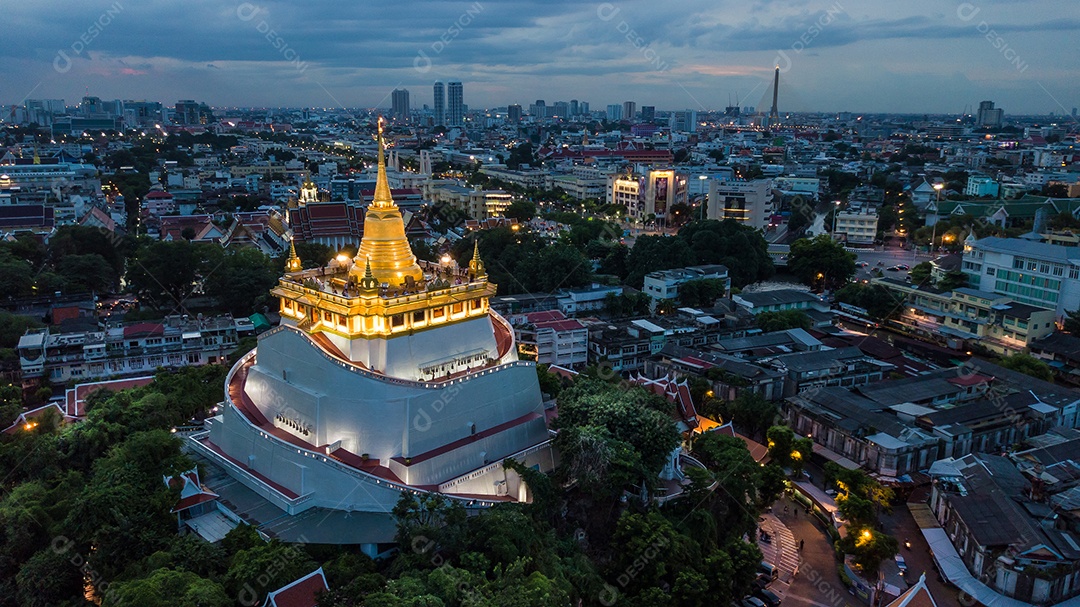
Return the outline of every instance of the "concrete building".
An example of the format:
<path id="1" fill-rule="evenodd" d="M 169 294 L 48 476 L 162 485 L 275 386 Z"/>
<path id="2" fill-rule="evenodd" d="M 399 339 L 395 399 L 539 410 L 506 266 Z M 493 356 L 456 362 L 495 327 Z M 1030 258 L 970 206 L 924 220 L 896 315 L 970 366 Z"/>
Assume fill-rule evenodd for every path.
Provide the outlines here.
<path id="1" fill-rule="evenodd" d="M 502 217 L 513 200 L 513 195 L 503 190 L 482 190 L 479 185 L 471 187 L 449 183 L 429 182 L 424 184 L 424 199 L 434 205 L 447 205 L 464 213 L 470 218 L 479 221 L 492 217 Z"/>
<path id="2" fill-rule="evenodd" d="M 690 281 L 697 280 L 718 280 L 723 282 L 724 286 L 722 297 L 726 297 L 730 292 L 731 282 L 727 268 L 722 265 L 703 265 L 677 269 L 657 271 L 646 274 L 642 291 L 652 298 L 654 308 L 657 301 L 664 300 L 678 300 L 680 286 Z"/>
<path id="3" fill-rule="evenodd" d="M 534 360 L 539 364 L 557 365 L 569 369 L 584 367 L 588 359 L 588 329 L 579 321 L 567 318 L 559 310 L 526 314 L 523 322 L 514 324 L 515 336 L 519 345 L 519 353 Z"/>
<path id="4" fill-rule="evenodd" d="M 433 86 L 433 118 L 435 126 L 447 126 L 446 117 L 445 90 L 443 82 L 435 82 Z"/>
<path id="5" fill-rule="evenodd" d="M 392 106 L 391 117 L 393 121 L 402 124 L 408 124 L 411 120 L 411 111 L 409 91 L 406 89 L 394 89 L 391 94 L 392 100 Z"/>
<path id="6" fill-rule="evenodd" d="M 561 292 L 557 300 L 558 309 L 567 315 L 573 315 L 583 312 L 590 312 L 604 309 L 608 294 L 621 295 L 624 287 L 604 285 L 594 283 L 588 287 L 568 290 Z"/>
<path id="7" fill-rule="evenodd" d="M 977 197 L 997 197 L 999 192 L 999 185 L 994 179 L 984 176 L 974 176 L 969 176 L 964 192 L 966 196 Z"/>
<path id="8" fill-rule="evenodd" d="M 935 462 L 929 471 L 932 479 L 930 509 L 970 575 L 1004 597 L 1003 604 L 1054 605 L 1080 594 L 1080 534 L 1053 525 L 1056 515 L 1048 505 L 1032 499 L 1038 495 L 1036 487 L 1005 457 L 980 453 Z M 963 572 L 951 567 L 943 573 L 951 579 L 962 577 Z M 996 602 L 980 596 L 979 601 L 991 605 Z"/>
<path id="9" fill-rule="evenodd" d="M 828 303 L 808 292 L 791 289 L 778 289 L 769 291 L 751 292 L 743 292 L 732 297 L 736 303 L 755 315 L 765 312 L 776 312 L 790 310 L 815 310 L 824 312 L 829 309 Z"/>
<path id="10" fill-rule="evenodd" d="M 1024 239 L 991 237 L 976 240 L 972 235 L 964 244 L 962 271 L 968 275 L 969 286 L 981 290 L 1005 295 L 1018 302 L 1054 310 L 1059 320 L 1069 312 L 1080 308 L 1080 248 L 1048 244 Z"/>
<path id="11" fill-rule="evenodd" d="M 960 288 L 946 292 L 893 279 L 877 278 L 872 281 L 889 289 L 905 302 L 898 318 L 894 321 L 910 332 L 932 340 L 959 340 L 956 346 L 977 345 L 1003 355 L 1026 352 L 1032 343 L 1051 334 L 1055 329 L 1055 312 L 1049 309 L 1015 302 L 1009 296 L 966 288 Z"/>
<path id="12" fill-rule="evenodd" d="M 859 210 L 849 209 L 835 213 L 835 222 L 834 237 L 842 240 L 851 246 L 869 246 L 873 244 L 877 236 L 878 217 L 877 210 L 873 208 L 865 207 Z"/>
<path id="13" fill-rule="evenodd" d="M 447 107 L 446 116 L 447 122 L 446 126 L 451 127 L 463 127 L 465 123 L 465 108 L 463 100 L 463 86 L 461 82 L 456 81 L 447 83 Z"/>
<path id="14" fill-rule="evenodd" d="M 626 207 L 628 218 L 637 221 L 646 221 L 651 217 L 661 219 L 666 217 L 669 209 L 676 204 L 686 204 L 688 200 L 688 187 L 686 175 L 670 170 L 650 170 L 647 175 L 625 174 L 608 175 L 607 203 Z"/>
<path id="15" fill-rule="evenodd" d="M 627 120 L 633 122 L 636 114 L 636 103 L 632 101 L 625 101 L 622 105 L 622 116 Z"/>
<path id="16" fill-rule="evenodd" d="M 623 119 L 623 106 L 618 104 L 609 104 L 606 109 L 606 117 L 609 122 L 616 122 Z"/>
<path id="17" fill-rule="evenodd" d="M 976 124 L 980 127 L 989 127 L 994 128 L 1001 127 L 1003 123 L 1003 109 L 994 107 L 994 101 L 981 101 L 976 115 Z"/>
<path id="18" fill-rule="evenodd" d="M 400 210 L 395 206 L 387 181 L 380 132 L 377 191 L 366 215 L 364 236 L 355 259 L 312 270 L 300 270 L 301 262 L 292 254 L 286 272 L 272 292 L 280 300 L 281 325 L 260 335 L 257 348 L 237 362 L 227 377 L 222 414 L 207 421 L 208 431 L 190 437 L 192 448 L 290 517 L 317 507 L 326 512 L 390 513 L 403 491 L 437 493 L 468 508 L 486 507 L 502 501 L 526 501 L 529 490 L 518 475 L 501 464 L 508 456 L 544 471 L 555 466 L 534 363 L 518 360 L 513 329 L 487 305 L 496 291 L 476 250 L 466 267 L 417 261 L 409 246 Z M 371 543 L 370 537 L 337 537 L 328 542 Z M 354 529 L 359 535 L 374 530 Z"/>
<path id="19" fill-rule="evenodd" d="M 24 382 L 46 381 L 54 385 L 85 381 L 90 378 L 119 377 L 152 373 L 159 368 L 223 363 L 238 344 L 238 324 L 230 315 L 193 320 L 185 316 L 170 316 L 161 323 L 116 324 L 89 331 L 61 332 L 54 328 L 31 330 L 21 337 L 17 348 Z M 253 330 L 249 323 L 243 323 L 243 331 Z"/>
<path id="20" fill-rule="evenodd" d="M 709 219 L 720 220 L 733 219 L 753 228 L 763 230 L 768 226 L 770 218 L 775 212 L 772 179 L 757 179 L 750 181 L 724 181 L 710 180 L 708 198 L 707 215 Z"/>

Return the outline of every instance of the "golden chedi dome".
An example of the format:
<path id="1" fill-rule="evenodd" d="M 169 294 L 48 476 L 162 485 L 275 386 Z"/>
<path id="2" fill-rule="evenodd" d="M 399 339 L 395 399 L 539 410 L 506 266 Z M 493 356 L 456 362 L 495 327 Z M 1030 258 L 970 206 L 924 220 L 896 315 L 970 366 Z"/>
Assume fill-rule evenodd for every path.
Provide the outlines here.
<path id="1" fill-rule="evenodd" d="M 366 266 L 370 262 L 370 271 L 379 282 L 395 286 L 405 284 L 410 276 L 415 283 L 423 280 L 423 273 L 407 240 L 401 211 L 393 201 L 387 179 L 381 118 L 378 130 L 378 167 L 376 187 L 373 200 L 365 214 L 363 237 L 351 272 L 357 280 L 364 276 Z"/>

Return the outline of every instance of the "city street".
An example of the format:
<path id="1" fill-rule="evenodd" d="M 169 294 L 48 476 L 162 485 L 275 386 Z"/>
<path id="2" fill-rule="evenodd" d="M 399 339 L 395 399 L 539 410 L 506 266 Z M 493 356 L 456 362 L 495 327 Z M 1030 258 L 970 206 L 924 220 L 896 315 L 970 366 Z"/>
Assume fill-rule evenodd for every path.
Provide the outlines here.
<path id="1" fill-rule="evenodd" d="M 911 267 L 919 263 L 933 259 L 932 255 L 925 253 L 914 254 L 909 250 L 891 248 L 887 250 L 868 249 L 857 253 L 857 262 L 866 262 L 870 265 L 864 268 L 859 267 L 854 278 L 858 280 L 867 280 L 871 278 L 870 271 L 876 267 L 881 268 L 885 277 L 897 278 L 902 280 L 908 275 L 907 271 L 890 272 L 885 268 L 899 264 L 905 264 Z M 877 265 L 880 260 L 881 266 Z"/>

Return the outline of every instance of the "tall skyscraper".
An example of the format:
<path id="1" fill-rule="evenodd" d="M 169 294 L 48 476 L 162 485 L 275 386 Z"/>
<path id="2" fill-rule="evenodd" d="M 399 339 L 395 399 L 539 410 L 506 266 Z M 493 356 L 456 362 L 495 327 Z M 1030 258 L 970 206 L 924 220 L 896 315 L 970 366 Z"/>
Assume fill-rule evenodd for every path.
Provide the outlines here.
<path id="1" fill-rule="evenodd" d="M 577 116 L 579 113 L 579 104 L 577 99 L 572 99 L 569 103 L 569 114 L 572 116 Z"/>
<path id="2" fill-rule="evenodd" d="M 402 123 L 409 123 L 411 116 L 409 91 L 406 89 L 395 89 L 392 93 L 392 118 L 395 122 Z"/>
<path id="3" fill-rule="evenodd" d="M 655 106 L 641 106 L 641 122 L 652 122 L 655 118 Z"/>
<path id="4" fill-rule="evenodd" d="M 983 101 L 980 102 L 976 120 L 977 126 L 984 127 L 1000 127 L 1003 122 L 1003 109 L 994 107 L 994 101 Z"/>
<path id="5" fill-rule="evenodd" d="M 507 113 L 508 117 L 508 121 L 512 123 L 517 123 L 521 121 L 522 115 L 522 106 L 518 104 L 513 104 L 508 106 L 508 111 Z"/>
<path id="6" fill-rule="evenodd" d="M 607 120 L 612 122 L 619 121 L 623 119 L 622 113 L 623 109 L 623 106 L 618 104 L 609 104 L 607 107 Z"/>
<path id="7" fill-rule="evenodd" d="M 579 115 L 589 116 L 590 112 L 589 102 L 585 101 L 579 101 Z"/>
<path id="8" fill-rule="evenodd" d="M 445 107 L 445 92 L 443 82 L 434 82 L 434 126 L 446 126 Z"/>
<path id="9" fill-rule="evenodd" d="M 461 82 L 449 82 L 447 86 L 448 99 L 447 110 L 447 126 L 453 126 L 457 127 L 464 126 L 463 86 Z"/>
<path id="10" fill-rule="evenodd" d="M 554 113 L 553 115 L 565 120 L 569 117 L 570 113 L 569 108 L 569 103 L 562 101 L 557 101 L 554 105 Z"/>
<path id="11" fill-rule="evenodd" d="M 623 107 L 622 114 L 624 118 L 629 121 L 633 121 L 636 113 L 636 103 L 632 101 L 627 101 L 623 103 Z"/>

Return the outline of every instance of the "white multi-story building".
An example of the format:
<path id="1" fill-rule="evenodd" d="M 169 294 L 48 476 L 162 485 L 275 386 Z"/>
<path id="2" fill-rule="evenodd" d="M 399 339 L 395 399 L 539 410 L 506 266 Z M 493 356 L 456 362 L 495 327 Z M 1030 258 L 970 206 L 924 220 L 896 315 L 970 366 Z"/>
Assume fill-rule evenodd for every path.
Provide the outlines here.
<path id="1" fill-rule="evenodd" d="M 73 381 L 151 373 L 161 367 L 178 367 L 225 362 L 229 354 L 237 347 L 238 323 L 230 316 L 195 319 L 173 316 L 160 323 L 141 323 L 111 326 L 98 330 L 61 333 L 43 329 L 31 330 L 19 339 L 18 350 L 24 381 L 44 379 L 53 384 L 63 384 Z M 249 321 L 240 326 L 241 331 L 253 330 Z"/>
<path id="2" fill-rule="evenodd" d="M 996 197 L 999 191 L 999 185 L 994 179 L 984 176 L 970 176 L 965 187 L 965 195 L 975 197 L 991 196 Z"/>
<path id="3" fill-rule="evenodd" d="M 769 224 L 769 220 L 774 212 L 774 199 L 772 191 L 773 185 L 771 179 L 757 179 L 750 181 L 710 181 L 708 200 L 707 218 L 717 220 L 733 219 L 756 229 L 763 229 Z"/>
<path id="4" fill-rule="evenodd" d="M 774 187 L 779 190 L 787 194 L 800 195 L 815 200 L 818 198 L 820 190 L 820 179 L 816 178 L 787 176 L 782 176 L 774 178 Z"/>
<path id="5" fill-rule="evenodd" d="M 515 335 L 519 344 L 519 352 L 525 355 L 534 357 L 538 364 L 558 365 L 569 369 L 583 366 L 587 363 L 588 353 L 588 328 L 577 320 L 567 318 L 559 311 L 553 310 L 526 314 L 523 322 L 515 325 Z"/>
<path id="6" fill-rule="evenodd" d="M 1006 295 L 1019 302 L 1054 310 L 1059 319 L 1080 307 L 1080 248 L 1049 244 L 1025 239 L 990 237 L 975 240 L 973 234 L 965 241 L 962 270 L 968 277 L 969 287 Z"/>
<path id="7" fill-rule="evenodd" d="M 642 292 L 652 297 L 654 308 L 656 302 L 660 300 L 674 300 L 678 299 L 680 287 L 685 283 L 696 280 L 712 279 L 724 281 L 724 297 L 730 292 L 731 281 L 728 270 L 724 265 L 711 265 L 693 266 L 684 268 L 651 272 L 645 275 Z"/>
<path id="8" fill-rule="evenodd" d="M 876 209 L 870 208 L 865 208 L 858 211 L 848 210 L 837 212 L 835 218 L 835 224 L 834 237 L 843 237 L 847 243 L 855 245 L 868 245 L 873 243 L 877 235 L 878 215 Z"/>
<path id="9" fill-rule="evenodd" d="M 615 174 L 607 177 L 607 203 L 626 207 L 628 218 L 644 222 L 650 215 L 656 218 L 665 218 L 670 208 L 677 204 L 686 204 L 688 200 L 688 181 L 685 175 L 669 170 L 650 170 L 646 175 L 624 174 Z"/>

